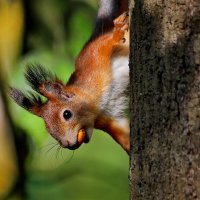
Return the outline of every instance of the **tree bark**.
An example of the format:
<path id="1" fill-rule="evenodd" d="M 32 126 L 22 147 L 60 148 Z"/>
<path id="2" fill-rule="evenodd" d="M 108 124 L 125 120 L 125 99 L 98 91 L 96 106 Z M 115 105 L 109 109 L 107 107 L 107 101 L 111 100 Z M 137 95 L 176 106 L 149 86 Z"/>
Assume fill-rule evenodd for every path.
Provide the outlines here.
<path id="1" fill-rule="evenodd" d="M 131 86 L 131 146 L 130 179 L 130 199 L 138 200 L 155 199 L 162 200 L 171 199 L 181 200 L 188 199 L 200 199 L 200 0 L 170 0 L 166 1 L 160 0 L 131 0 L 132 6 L 131 12 L 132 16 L 130 25 L 131 31 L 130 76 Z"/>

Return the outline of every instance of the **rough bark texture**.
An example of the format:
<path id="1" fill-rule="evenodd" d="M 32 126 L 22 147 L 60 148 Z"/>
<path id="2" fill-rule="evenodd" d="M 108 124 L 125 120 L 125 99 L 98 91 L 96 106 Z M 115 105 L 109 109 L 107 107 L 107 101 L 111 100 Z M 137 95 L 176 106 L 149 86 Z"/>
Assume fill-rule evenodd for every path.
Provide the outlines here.
<path id="1" fill-rule="evenodd" d="M 130 65 L 131 87 L 131 147 L 130 188 L 131 190 L 130 199 L 139 200 L 155 199 L 162 200 L 170 199 L 168 200 L 200 199 L 200 0 L 136 0 L 132 2 L 135 6 L 131 11 L 132 16 L 131 25 L 131 46 Z"/>

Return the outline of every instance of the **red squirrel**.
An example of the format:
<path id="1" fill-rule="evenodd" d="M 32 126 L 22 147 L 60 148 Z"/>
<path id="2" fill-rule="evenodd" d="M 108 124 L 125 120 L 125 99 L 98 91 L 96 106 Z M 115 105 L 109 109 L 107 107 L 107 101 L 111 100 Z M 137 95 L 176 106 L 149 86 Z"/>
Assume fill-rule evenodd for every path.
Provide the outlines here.
<path id="1" fill-rule="evenodd" d="M 28 66 L 25 73 L 25 77 L 32 89 L 47 98 L 47 102 L 43 102 L 40 97 L 32 93 L 28 95 L 15 88 L 10 87 L 10 95 L 16 103 L 30 112 L 44 119 L 45 124 L 48 131 L 60 144 L 63 148 L 67 148 L 71 150 L 77 149 L 81 144 L 89 142 L 94 128 L 102 130 L 111 135 L 116 142 L 120 144 L 125 151 L 129 154 L 130 144 L 129 138 L 130 132 L 128 119 L 126 118 L 124 110 L 127 108 L 128 102 L 129 72 L 128 63 L 129 52 L 128 23 L 128 0 L 101 0 L 96 23 L 92 36 L 82 49 L 75 63 L 75 70 L 66 85 L 50 72 L 40 65 L 36 65 Z"/>

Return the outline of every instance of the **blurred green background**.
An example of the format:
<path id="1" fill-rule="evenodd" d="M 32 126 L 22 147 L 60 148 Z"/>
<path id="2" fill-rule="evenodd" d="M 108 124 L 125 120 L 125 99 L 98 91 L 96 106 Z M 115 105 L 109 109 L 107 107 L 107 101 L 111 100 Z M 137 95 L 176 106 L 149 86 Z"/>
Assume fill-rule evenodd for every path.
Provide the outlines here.
<path id="1" fill-rule="evenodd" d="M 7 93 L 9 84 L 24 90 L 30 90 L 23 77 L 24 69 L 27 63 L 39 63 L 55 72 L 65 83 L 74 69 L 74 62 L 77 55 L 91 34 L 95 21 L 98 6 L 97 1 L 89 0 L 25 0 L 0 0 L 0 128 L 0 199 L 17 200 L 52 200 L 123 200 L 128 199 L 128 157 L 121 147 L 112 140 L 110 136 L 100 131 L 95 130 L 92 138 L 89 144 L 83 144 L 78 150 L 72 151 L 64 149 L 59 149 L 55 141 L 48 134 L 45 129 L 42 119 L 30 114 L 12 102 L 8 97 Z"/>

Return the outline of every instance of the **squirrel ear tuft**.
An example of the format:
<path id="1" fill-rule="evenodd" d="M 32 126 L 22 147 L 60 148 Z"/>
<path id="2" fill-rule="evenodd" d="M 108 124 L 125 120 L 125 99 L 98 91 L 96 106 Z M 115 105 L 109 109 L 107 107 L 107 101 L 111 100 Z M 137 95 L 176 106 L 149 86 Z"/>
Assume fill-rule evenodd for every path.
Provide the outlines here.
<path id="1" fill-rule="evenodd" d="M 46 82 L 52 82 L 59 81 L 57 77 L 48 70 L 43 67 L 42 65 L 38 64 L 37 65 L 29 64 L 26 69 L 25 74 L 24 74 L 26 79 L 31 87 L 36 91 L 40 93 L 40 89 L 39 91 L 40 86 Z"/>
<path id="2" fill-rule="evenodd" d="M 26 95 L 21 91 L 15 88 L 10 87 L 9 94 L 12 99 L 20 106 L 32 113 L 38 116 L 41 116 L 41 107 L 43 104 L 43 103 L 40 97 L 33 94 L 34 93 L 29 93 L 29 95 Z"/>
<path id="3" fill-rule="evenodd" d="M 36 91 L 49 99 L 57 97 L 61 92 L 63 86 L 64 86 L 62 82 L 53 74 L 48 70 L 43 67 L 44 66 L 37 64 L 39 65 L 28 65 L 26 69 L 25 76 L 26 79 L 31 87 Z"/>

